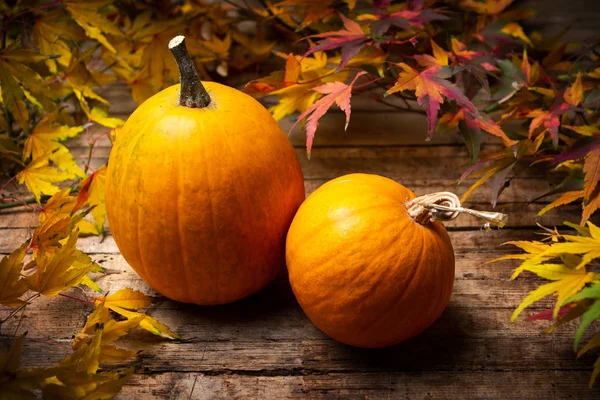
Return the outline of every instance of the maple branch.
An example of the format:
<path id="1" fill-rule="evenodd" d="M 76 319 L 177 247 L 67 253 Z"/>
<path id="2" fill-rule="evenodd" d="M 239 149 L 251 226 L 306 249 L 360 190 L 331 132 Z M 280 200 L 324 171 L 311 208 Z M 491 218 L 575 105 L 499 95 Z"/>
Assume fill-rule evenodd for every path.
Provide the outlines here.
<path id="1" fill-rule="evenodd" d="M 0 210 L 8 209 L 26 205 L 36 203 L 36 199 L 34 198 L 30 198 L 19 202 L 5 203 L 1 203 L 0 206 Z"/>
<path id="2" fill-rule="evenodd" d="M 209 94 L 206 90 L 201 82 L 198 72 L 189 54 L 185 45 L 185 37 L 181 35 L 172 38 L 168 46 L 173 54 L 179 68 L 181 85 L 180 90 L 179 105 L 191 108 L 205 108 L 212 102 Z"/>
<path id="3" fill-rule="evenodd" d="M 404 101 L 408 107 L 404 107 L 393 104 L 386 101 L 382 99 L 378 96 L 374 96 L 373 99 L 378 102 L 385 105 L 396 109 L 405 112 L 409 112 L 418 114 L 422 115 L 426 115 L 426 114 L 425 110 L 413 108 L 403 97 L 401 97 Z"/>

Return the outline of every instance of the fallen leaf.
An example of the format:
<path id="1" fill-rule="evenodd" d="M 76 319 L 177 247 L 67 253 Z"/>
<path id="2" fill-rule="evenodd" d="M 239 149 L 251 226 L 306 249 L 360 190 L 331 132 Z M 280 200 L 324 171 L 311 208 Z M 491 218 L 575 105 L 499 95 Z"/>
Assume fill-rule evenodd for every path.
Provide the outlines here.
<path id="1" fill-rule="evenodd" d="M 136 310 L 147 307 L 151 304 L 151 299 L 147 296 L 140 292 L 129 288 L 123 288 L 112 294 L 103 298 L 104 304 L 108 307 L 115 306 L 131 310 Z M 100 299 L 96 299 L 96 303 L 102 300 Z"/>
<path id="2" fill-rule="evenodd" d="M 23 243 L 20 247 L 13 251 L 10 255 L 4 256 L 0 262 L 0 304 L 10 307 L 18 307 L 27 304 L 25 301 L 18 299 L 29 289 L 22 278 L 21 280 L 21 271 L 23 267 L 23 261 L 27 247 L 27 243 Z"/>
<path id="3" fill-rule="evenodd" d="M 34 273 L 25 278 L 25 282 L 30 289 L 46 296 L 56 296 L 61 292 L 71 287 L 79 285 L 88 272 L 92 268 L 93 264 L 83 265 L 74 265 L 79 254 L 75 247 L 78 235 L 78 231 L 74 231 L 70 236 L 66 244 L 50 253 L 43 251 L 38 252 L 35 262 L 36 268 Z"/>

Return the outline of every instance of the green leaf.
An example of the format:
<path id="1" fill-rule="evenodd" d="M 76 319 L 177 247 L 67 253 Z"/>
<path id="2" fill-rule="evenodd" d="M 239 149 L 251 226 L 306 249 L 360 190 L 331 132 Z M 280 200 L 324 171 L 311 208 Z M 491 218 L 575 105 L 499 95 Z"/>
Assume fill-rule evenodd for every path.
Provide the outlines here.
<path id="1" fill-rule="evenodd" d="M 597 283 L 585 288 L 578 293 L 574 296 L 566 300 L 565 302 L 568 303 L 585 299 L 600 299 L 600 284 Z"/>
<path id="2" fill-rule="evenodd" d="M 600 301 L 595 301 L 592 305 L 583 315 L 581 319 L 581 322 L 576 332 L 574 344 L 575 349 L 577 349 L 583 334 L 587 327 L 595 320 L 600 317 Z"/>

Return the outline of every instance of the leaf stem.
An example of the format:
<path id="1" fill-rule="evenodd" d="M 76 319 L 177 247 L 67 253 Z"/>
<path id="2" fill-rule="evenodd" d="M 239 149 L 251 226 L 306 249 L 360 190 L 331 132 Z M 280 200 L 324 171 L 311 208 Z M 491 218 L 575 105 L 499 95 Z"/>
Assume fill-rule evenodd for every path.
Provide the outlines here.
<path id="1" fill-rule="evenodd" d="M 40 293 L 36 293 L 25 300 L 26 304 L 24 304 L 11 312 L 7 317 L 0 321 L 0 325 L 1 325 L 11 318 L 13 316 L 23 309 L 28 305 L 29 305 L 29 302 L 41 296 L 41 294 Z"/>
<path id="2" fill-rule="evenodd" d="M 18 202 L 4 203 L 0 203 L 0 210 L 8 209 L 26 205 L 36 203 L 36 199 L 34 198 L 31 198 Z"/>

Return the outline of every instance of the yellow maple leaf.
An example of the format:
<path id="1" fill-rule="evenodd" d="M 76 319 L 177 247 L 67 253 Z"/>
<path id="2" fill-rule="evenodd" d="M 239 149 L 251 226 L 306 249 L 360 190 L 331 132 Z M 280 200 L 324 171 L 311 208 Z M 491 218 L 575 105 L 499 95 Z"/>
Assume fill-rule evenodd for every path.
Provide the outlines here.
<path id="1" fill-rule="evenodd" d="M 169 327 L 153 318 L 147 315 L 133 311 L 129 311 L 121 307 L 114 305 L 107 305 L 110 309 L 128 319 L 136 319 L 143 315 L 143 319 L 139 322 L 139 326 L 144 329 L 156 335 L 167 338 L 174 339 L 180 339 L 179 335 L 172 331 L 171 331 Z"/>
<path id="2" fill-rule="evenodd" d="M 575 81 L 572 86 L 566 89 L 563 97 L 564 97 L 565 102 L 571 105 L 576 106 L 580 104 L 583 99 L 583 95 L 582 74 L 578 73 Z"/>
<path id="3" fill-rule="evenodd" d="M 108 364 L 121 363 L 135 356 L 137 352 L 133 350 L 129 350 L 111 345 L 102 343 L 99 358 L 99 362 L 102 364 Z"/>
<path id="4" fill-rule="evenodd" d="M 52 297 L 69 288 L 80 284 L 82 280 L 94 265 L 92 264 L 76 263 L 76 261 L 81 254 L 75 247 L 79 232 L 75 231 L 69 235 L 68 241 L 61 247 L 51 252 L 43 250 L 38 252 L 35 261 L 35 272 L 24 279 L 29 288 L 43 295 Z"/>
<path id="5" fill-rule="evenodd" d="M 55 100 L 55 96 L 39 73 L 25 64 L 28 63 L 36 63 L 49 57 L 41 54 L 29 49 L 19 48 L 13 45 L 0 52 L 1 67 L 20 84 L 23 95 L 33 104 L 47 112 L 52 112 L 58 109 Z M 20 95 L 14 88 L 10 89 L 18 95 Z M 27 125 L 23 130 L 28 131 Z"/>
<path id="6" fill-rule="evenodd" d="M 167 20 L 153 22 L 136 31 L 131 37 L 134 40 L 143 44 L 140 50 L 139 56 L 140 64 L 135 67 L 142 68 L 146 68 L 147 72 L 144 75 L 147 80 L 147 84 L 151 86 L 155 92 L 163 88 L 165 80 L 174 82 L 178 80 L 178 67 L 168 47 L 168 43 L 172 37 L 180 33 L 182 20 L 176 18 L 172 18 Z"/>
<path id="7" fill-rule="evenodd" d="M 555 319 L 559 310 L 566 300 L 571 297 L 583 288 L 587 283 L 598 279 L 597 274 L 591 272 L 587 272 L 583 269 L 574 269 L 564 266 L 559 270 L 558 266 L 552 265 L 554 274 L 548 274 L 548 276 L 552 276 L 556 278 L 554 282 L 549 283 L 542 285 L 530 293 L 521 303 L 513 313 L 511 317 L 511 322 L 514 322 L 520 313 L 531 304 L 547 296 L 557 294 L 557 301 L 552 315 Z M 532 272 L 539 274 L 546 269 L 542 265 L 537 269 L 531 268 Z"/>
<path id="8" fill-rule="evenodd" d="M 125 308 L 125 309 L 136 310 L 147 307 L 151 304 L 151 299 L 142 293 L 129 288 L 124 288 L 110 295 L 100 299 L 96 299 L 96 302 L 103 302 L 108 307 L 115 306 Z"/>
<path id="9" fill-rule="evenodd" d="M 524 32 L 521 26 L 518 23 L 512 22 L 505 25 L 501 30 L 501 32 L 507 35 L 520 39 L 524 42 L 530 46 L 533 46 L 533 44 L 529 38 Z"/>
<path id="10" fill-rule="evenodd" d="M 61 9 L 55 9 L 44 13 L 36 19 L 33 28 L 32 36 L 36 47 L 42 54 L 55 57 L 48 58 L 45 62 L 51 73 L 56 74 L 58 70 L 58 64 L 64 67 L 68 66 L 70 58 L 71 49 L 67 41 L 82 41 L 85 37 L 82 30 L 78 25 L 73 23 L 71 18 Z"/>
<path id="11" fill-rule="evenodd" d="M 559 243 L 554 243 L 540 255 L 544 256 L 553 257 L 559 256 L 564 253 L 582 255 L 581 262 L 576 267 L 576 269 L 581 269 L 595 258 L 600 258 L 600 229 L 590 221 L 587 222 L 590 234 L 590 237 L 567 235 L 561 235 L 561 237 L 567 241 Z"/>
<path id="12" fill-rule="evenodd" d="M 117 321 L 109 318 L 108 308 L 105 305 L 105 297 L 96 302 L 96 308 L 88 317 L 85 325 L 82 329 L 76 336 L 73 341 L 73 349 L 77 349 L 87 342 L 99 326 L 103 326 L 102 344 L 112 343 L 128 333 L 130 329 L 138 326 L 143 318 L 142 314 L 138 317 L 123 321 Z"/>
<path id="13" fill-rule="evenodd" d="M 24 95 L 23 91 L 13 76 L 8 70 L 7 63 L 2 61 L 0 56 L 0 87 L 2 87 L 2 100 L 5 106 L 10 112 L 23 130 L 28 133 L 29 127 L 29 114 L 24 101 Z"/>
<path id="14" fill-rule="evenodd" d="M 114 128 L 122 126 L 126 122 L 122 119 L 117 117 L 109 117 L 108 113 L 104 109 L 97 107 L 93 107 L 89 115 L 91 120 L 109 128 Z"/>
<path id="15" fill-rule="evenodd" d="M 473 11 L 479 14 L 495 15 L 500 13 L 515 0 L 460 0 L 460 6 L 465 9 Z"/>
<path id="16" fill-rule="evenodd" d="M 40 212 L 39 219 L 40 225 L 49 218 L 57 214 L 60 219 L 68 216 L 79 209 L 75 209 L 77 198 L 73 196 L 70 196 L 71 188 L 65 188 L 55 194 L 45 203 Z M 98 232 L 93 223 L 82 218 L 76 225 L 79 229 L 81 235 L 97 235 Z"/>
<path id="17" fill-rule="evenodd" d="M 56 121 L 57 114 L 50 114 L 40 121 L 30 133 L 25 142 L 23 154 L 25 158 L 37 158 L 54 151 L 61 146 L 57 143 L 76 136 L 83 130 L 82 126 L 71 127 L 58 124 Z"/>
<path id="18" fill-rule="evenodd" d="M 29 190 L 34 196 L 38 204 L 42 194 L 52 195 L 60 190 L 55 184 L 72 178 L 72 173 L 61 171 L 57 168 L 49 165 L 50 161 L 48 154 L 34 159 L 22 170 L 18 173 L 17 178 L 18 183 L 26 185 Z"/>
<path id="19" fill-rule="evenodd" d="M 99 360 L 100 348 L 102 339 L 103 329 L 97 329 L 94 334 L 91 341 L 80 346 L 77 350 L 67 357 L 59 362 L 59 366 L 66 367 L 73 367 L 76 372 L 90 374 L 95 374 L 99 367 Z"/>
<path id="20" fill-rule="evenodd" d="M 118 37 L 123 35 L 119 28 L 103 16 L 99 11 L 107 5 L 112 3 L 112 1 L 106 0 L 87 1 L 65 0 L 63 3 L 68 11 L 76 22 L 83 28 L 87 36 L 96 40 L 103 45 L 109 50 L 116 54 L 115 49 L 108 41 L 104 34 L 110 34 Z"/>
<path id="21" fill-rule="evenodd" d="M 21 271 L 23 267 L 23 261 L 27 247 L 27 243 L 23 243 L 20 247 L 13 251 L 10 255 L 4 256 L 0 262 L 0 304 L 10 307 L 17 307 L 26 304 L 26 302 L 19 299 L 28 289 L 26 283 L 21 278 Z"/>
<path id="22" fill-rule="evenodd" d="M 83 180 L 79 186 L 80 190 L 75 208 L 79 208 L 81 205 L 86 204 L 92 207 L 91 213 L 94 219 L 95 225 L 98 232 L 101 233 L 104 231 L 104 226 L 106 218 L 105 196 L 104 193 L 106 173 L 106 165 L 104 165 L 98 169 Z"/>
<path id="23" fill-rule="evenodd" d="M 538 212 L 538 216 L 541 216 L 550 210 L 559 206 L 568 204 L 580 199 L 584 197 L 584 190 L 578 190 L 576 191 L 571 191 L 562 193 L 559 197 L 546 206 Z"/>

